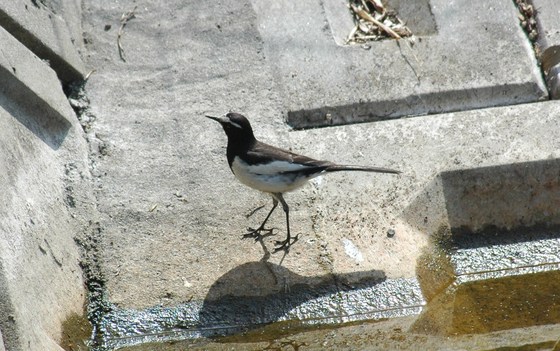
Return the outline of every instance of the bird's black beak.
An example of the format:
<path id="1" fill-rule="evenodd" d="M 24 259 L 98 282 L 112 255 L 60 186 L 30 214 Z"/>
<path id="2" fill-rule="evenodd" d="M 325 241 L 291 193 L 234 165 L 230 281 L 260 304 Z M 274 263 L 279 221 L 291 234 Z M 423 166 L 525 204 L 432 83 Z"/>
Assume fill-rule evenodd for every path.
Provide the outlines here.
<path id="1" fill-rule="evenodd" d="M 219 117 L 208 115 L 206 115 L 204 116 L 210 119 L 214 120 L 222 124 L 225 123 L 226 123 L 225 117 L 221 116 L 223 117 Z"/>

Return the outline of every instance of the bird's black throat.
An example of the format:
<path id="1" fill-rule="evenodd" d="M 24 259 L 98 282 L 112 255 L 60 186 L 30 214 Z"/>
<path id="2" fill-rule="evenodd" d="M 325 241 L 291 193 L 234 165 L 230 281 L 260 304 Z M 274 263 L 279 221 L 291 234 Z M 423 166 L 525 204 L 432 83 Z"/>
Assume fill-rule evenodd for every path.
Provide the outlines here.
<path id="1" fill-rule="evenodd" d="M 244 116 L 230 112 L 227 116 L 231 123 L 221 123 L 228 139 L 227 150 L 227 157 L 230 168 L 236 155 L 243 158 L 243 157 L 255 144 L 257 141 L 254 136 L 252 128 L 248 120 Z"/>
<path id="2" fill-rule="evenodd" d="M 228 137 L 227 152 L 227 157 L 228 163 L 231 169 L 235 156 L 239 157 L 243 159 L 246 157 L 248 149 L 249 151 L 257 141 L 253 136 L 252 139 L 242 138 L 235 138 Z"/>

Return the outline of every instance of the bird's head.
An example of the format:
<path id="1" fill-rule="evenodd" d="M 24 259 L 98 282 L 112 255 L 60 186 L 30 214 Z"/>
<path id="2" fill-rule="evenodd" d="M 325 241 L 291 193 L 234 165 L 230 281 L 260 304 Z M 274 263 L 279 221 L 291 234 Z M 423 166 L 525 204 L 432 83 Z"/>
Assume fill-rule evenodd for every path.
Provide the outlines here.
<path id="1" fill-rule="evenodd" d="M 218 117 L 207 115 L 205 117 L 215 120 L 221 124 L 228 138 L 239 140 L 243 140 L 250 141 L 254 140 L 254 137 L 251 125 L 250 124 L 246 117 L 238 113 L 230 112 L 223 116 Z"/>

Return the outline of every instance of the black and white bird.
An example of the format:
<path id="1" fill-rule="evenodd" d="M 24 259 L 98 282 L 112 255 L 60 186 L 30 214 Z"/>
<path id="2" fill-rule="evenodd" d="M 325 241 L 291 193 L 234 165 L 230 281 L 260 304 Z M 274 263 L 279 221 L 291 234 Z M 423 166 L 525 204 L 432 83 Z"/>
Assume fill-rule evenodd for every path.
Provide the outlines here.
<path id="1" fill-rule="evenodd" d="M 232 112 L 220 117 L 205 116 L 220 123 L 228 137 L 227 152 L 227 158 L 230 168 L 237 179 L 242 183 L 257 190 L 268 193 L 272 196 L 273 204 L 272 208 L 260 226 L 256 230 L 252 228 L 242 237 L 260 239 L 263 232 L 271 233 L 273 229 L 265 229 L 265 225 L 280 201 L 286 216 L 287 236 L 285 240 L 276 242 L 275 252 L 282 250 L 288 251 L 290 246 L 298 239 L 297 235 L 292 238 L 290 233 L 289 216 L 289 207 L 283 197 L 283 193 L 294 190 L 304 185 L 311 179 L 326 173 L 342 171 L 359 171 L 397 174 L 401 171 L 383 168 L 343 165 L 336 164 L 332 162 L 317 160 L 269 145 L 259 141 L 255 137 L 251 126 L 247 118 L 240 114 Z"/>

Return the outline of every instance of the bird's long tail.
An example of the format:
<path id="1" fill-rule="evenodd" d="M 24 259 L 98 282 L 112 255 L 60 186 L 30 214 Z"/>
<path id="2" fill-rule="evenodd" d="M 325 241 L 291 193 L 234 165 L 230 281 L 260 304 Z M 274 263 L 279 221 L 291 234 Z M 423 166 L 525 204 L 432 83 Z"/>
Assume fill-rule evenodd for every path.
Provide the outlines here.
<path id="1" fill-rule="evenodd" d="M 399 174 L 402 172 L 400 171 L 391 169 L 374 167 L 355 166 L 349 165 L 335 165 L 337 164 L 329 166 L 325 170 L 326 172 L 349 171 L 360 171 L 369 172 L 386 173 Z"/>

